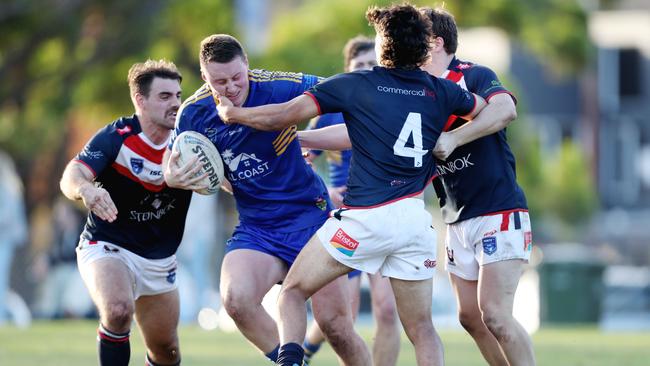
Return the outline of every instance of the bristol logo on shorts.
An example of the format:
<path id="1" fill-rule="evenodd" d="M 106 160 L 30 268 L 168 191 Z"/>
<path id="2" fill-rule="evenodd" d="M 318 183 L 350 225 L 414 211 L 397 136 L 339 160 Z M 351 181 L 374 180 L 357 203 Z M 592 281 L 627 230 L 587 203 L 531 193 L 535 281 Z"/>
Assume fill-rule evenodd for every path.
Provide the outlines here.
<path id="1" fill-rule="evenodd" d="M 350 257 L 353 255 L 359 244 L 359 242 L 353 239 L 346 233 L 341 229 L 339 228 L 330 240 L 330 244 L 340 252 Z"/>
<path id="2" fill-rule="evenodd" d="M 138 174 L 142 172 L 143 168 L 143 159 L 135 158 L 131 158 L 130 161 L 131 166 L 135 174 Z"/>
<path id="3" fill-rule="evenodd" d="M 532 249 L 532 232 L 528 231 L 526 232 L 524 232 L 524 250 L 527 251 L 531 251 Z"/>
<path id="4" fill-rule="evenodd" d="M 447 257 L 447 263 L 450 265 L 455 265 L 454 253 L 453 249 L 451 249 L 448 247 L 446 247 Z"/>
<path id="5" fill-rule="evenodd" d="M 496 252 L 497 248 L 497 242 L 496 237 L 492 236 L 493 237 L 486 237 L 482 239 L 483 250 L 485 254 L 490 255 L 491 255 Z"/>

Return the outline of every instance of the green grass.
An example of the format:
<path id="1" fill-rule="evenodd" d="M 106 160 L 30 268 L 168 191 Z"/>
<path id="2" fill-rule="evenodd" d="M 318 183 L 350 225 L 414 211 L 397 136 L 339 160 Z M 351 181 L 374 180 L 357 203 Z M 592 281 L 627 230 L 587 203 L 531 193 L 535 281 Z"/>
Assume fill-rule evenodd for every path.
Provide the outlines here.
<path id="1" fill-rule="evenodd" d="M 603 333 L 592 327 L 544 328 L 533 336 L 539 366 L 612 366 L 616 365 L 635 366 L 650 365 L 650 333 Z M 32 366 L 40 365 L 59 366 L 96 365 L 95 329 L 97 323 L 92 321 L 57 321 L 53 322 L 36 322 L 30 329 L 18 329 L 11 327 L 0 327 L 0 366 Z M 237 333 L 224 333 L 220 331 L 205 331 L 195 326 L 183 326 L 180 330 L 183 364 L 191 366 L 210 365 L 267 365 L 262 356 L 257 352 Z M 444 331 L 440 334 L 444 342 L 447 366 L 462 366 L 485 365 L 476 347 L 468 335 L 459 331 Z M 143 365 L 144 348 L 138 332 L 134 329 L 132 339 L 132 365 Z M 338 364 L 330 347 L 324 347 L 312 361 L 313 366 L 333 366 Z M 413 350 L 407 340 L 403 337 L 402 348 L 399 359 L 399 365 L 415 365 Z M 368 341 L 371 337 L 371 327 L 361 327 L 360 332 Z"/>

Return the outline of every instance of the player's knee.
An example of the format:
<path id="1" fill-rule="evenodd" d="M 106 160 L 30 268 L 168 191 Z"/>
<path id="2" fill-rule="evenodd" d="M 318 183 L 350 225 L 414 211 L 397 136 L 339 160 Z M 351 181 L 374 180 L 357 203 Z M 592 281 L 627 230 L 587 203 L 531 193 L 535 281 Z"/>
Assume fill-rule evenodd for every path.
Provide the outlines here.
<path id="1" fill-rule="evenodd" d="M 235 322 L 244 321 L 256 304 L 255 300 L 247 294 L 230 288 L 222 297 L 222 303 L 228 314 Z"/>
<path id="2" fill-rule="evenodd" d="M 468 333 L 472 334 L 481 329 L 483 320 L 480 313 L 460 310 L 458 314 L 459 318 L 459 321 L 462 326 Z"/>
<path id="3" fill-rule="evenodd" d="M 491 310 L 487 310 L 482 312 L 482 321 L 493 335 L 501 342 L 507 342 L 513 337 L 508 327 L 508 317 L 497 311 Z"/>
<path id="4" fill-rule="evenodd" d="M 133 306 L 125 302 L 116 302 L 110 303 L 106 306 L 105 312 L 103 315 L 105 326 L 112 330 L 121 331 L 130 329 L 134 311 Z"/>
<path id="5" fill-rule="evenodd" d="M 373 309 L 378 326 L 391 327 L 397 325 L 399 319 L 395 305 L 394 301 L 384 301 L 376 303 Z"/>

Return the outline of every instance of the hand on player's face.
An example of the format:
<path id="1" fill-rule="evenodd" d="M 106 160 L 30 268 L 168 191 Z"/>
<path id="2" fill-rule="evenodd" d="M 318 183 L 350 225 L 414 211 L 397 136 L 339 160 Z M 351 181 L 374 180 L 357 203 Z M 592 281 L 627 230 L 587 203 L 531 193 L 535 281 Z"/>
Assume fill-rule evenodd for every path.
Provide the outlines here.
<path id="1" fill-rule="evenodd" d="M 207 177 L 207 173 L 203 172 L 201 164 L 198 164 L 198 156 L 195 156 L 191 159 L 181 166 L 179 158 L 181 154 L 177 151 L 173 151 L 170 155 L 169 161 L 164 173 L 165 180 L 168 186 L 175 188 L 190 190 L 208 189 L 207 183 L 203 180 Z"/>
<path id="2" fill-rule="evenodd" d="M 232 102 L 229 98 L 219 95 L 217 97 L 218 102 L 217 107 L 217 111 L 220 118 L 225 124 L 230 124 L 234 122 L 230 120 L 229 115 L 230 110 L 233 106 Z"/>
<path id="3" fill-rule="evenodd" d="M 451 155 L 456 148 L 458 144 L 453 134 L 448 132 L 444 132 L 440 134 L 440 135 L 433 150 L 433 153 L 436 158 L 444 161 Z"/>
<path id="4" fill-rule="evenodd" d="M 92 185 L 88 185 L 79 191 L 79 193 L 85 206 L 102 220 L 112 222 L 117 219 L 118 211 L 108 192 L 103 188 Z"/>

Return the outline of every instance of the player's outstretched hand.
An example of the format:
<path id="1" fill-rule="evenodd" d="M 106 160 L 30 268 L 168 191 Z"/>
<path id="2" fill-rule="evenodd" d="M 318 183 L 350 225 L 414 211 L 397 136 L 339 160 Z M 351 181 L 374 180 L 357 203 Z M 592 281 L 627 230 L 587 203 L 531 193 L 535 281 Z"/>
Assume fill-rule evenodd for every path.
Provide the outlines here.
<path id="1" fill-rule="evenodd" d="M 104 188 L 98 187 L 93 184 L 84 184 L 79 190 L 79 194 L 85 206 L 97 216 L 104 221 L 112 222 L 117 219 L 117 215 L 118 211 L 108 192 Z"/>
<path id="2" fill-rule="evenodd" d="M 207 177 L 207 173 L 201 171 L 203 165 L 198 164 L 198 156 L 195 156 L 181 166 L 179 158 L 180 154 L 178 151 L 173 151 L 170 155 L 168 164 L 163 174 L 165 179 L 166 184 L 170 187 L 188 190 L 207 189 L 207 183 L 203 179 Z"/>
<path id="3" fill-rule="evenodd" d="M 217 110 L 219 116 L 222 121 L 226 124 L 231 124 L 235 122 L 230 119 L 229 113 L 234 106 L 233 104 L 227 97 L 219 95 L 217 98 L 218 99 Z"/>
<path id="4" fill-rule="evenodd" d="M 458 145 L 458 142 L 453 133 L 444 132 L 440 134 L 440 135 L 433 150 L 433 155 L 437 158 L 444 161 L 451 155 Z"/>

